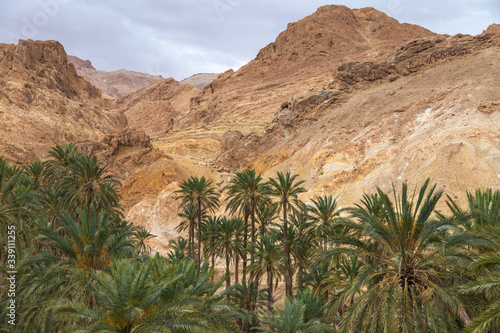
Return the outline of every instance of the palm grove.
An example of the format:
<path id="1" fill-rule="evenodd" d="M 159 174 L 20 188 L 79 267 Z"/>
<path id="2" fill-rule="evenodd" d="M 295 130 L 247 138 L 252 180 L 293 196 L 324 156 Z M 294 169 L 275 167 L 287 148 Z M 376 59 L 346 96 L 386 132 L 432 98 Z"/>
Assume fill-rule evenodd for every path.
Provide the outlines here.
<path id="1" fill-rule="evenodd" d="M 487 189 L 465 194 L 469 205 L 462 207 L 426 181 L 417 189 L 408 189 L 406 184 L 387 193 L 379 189 L 374 194 L 366 194 L 354 206 L 340 209 L 332 195 L 316 196 L 307 205 L 298 198 L 306 190 L 296 174 L 279 172 L 267 181 L 253 170 L 236 172 L 225 192 L 227 197 L 221 204 L 219 191 L 205 178 L 192 177 L 183 182 L 178 190 L 179 214 L 183 221 L 177 228 L 187 237 L 172 241 L 169 254 L 151 256 L 148 240 L 155 235 L 124 220 L 119 193 L 119 183 L 95 157 L 79 152 L 74 145 L 53 147 L 48 161 L 19 167 L 12 166 L 0 157 L 0 251 L 2 258 L 0 331 L 9 332 L 330 332 L 500 332 L 500 192 Z M 16 326 L 9 325 L 7 265 L 8 252 L 7 233 L 14 225 L 16 232 Z M 446 214 L 437 210 L 439 202 L 448 206 Z"/>

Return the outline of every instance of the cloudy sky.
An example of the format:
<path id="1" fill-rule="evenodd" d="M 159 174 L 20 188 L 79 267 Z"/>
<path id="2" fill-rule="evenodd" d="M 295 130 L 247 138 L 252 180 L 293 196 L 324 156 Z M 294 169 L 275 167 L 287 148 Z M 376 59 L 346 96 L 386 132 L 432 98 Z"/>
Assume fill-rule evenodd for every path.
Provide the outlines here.
<path id="1" fill-rule="evenodd" d="M 312 13 L 320 6 L 330 4 L 342 4 L 352 8 L 373 7 L 386 13 L 402 22 L 418 24 L 438 33 L 455 34 L 480 34 L 490 23 L 500 23 L 500 0 L 364 0 L 338 1 L 304 0 L 57 0 L 0 0 L 0 43 L 16 43 L 18 39 L 57 40 L 63 44 L 68 54 L 75 55 L 83 59 L 90 59 L 96 68 L 110 71 L 122 68 L 170 77 L 180 80 L 193 74 L 203 72 L 221 72 L 231 68 L 236 69 L 254 58 L 260 49 L 274 40 L 279 33 L 286 29 L 287 23 L 296 21 Z"/>

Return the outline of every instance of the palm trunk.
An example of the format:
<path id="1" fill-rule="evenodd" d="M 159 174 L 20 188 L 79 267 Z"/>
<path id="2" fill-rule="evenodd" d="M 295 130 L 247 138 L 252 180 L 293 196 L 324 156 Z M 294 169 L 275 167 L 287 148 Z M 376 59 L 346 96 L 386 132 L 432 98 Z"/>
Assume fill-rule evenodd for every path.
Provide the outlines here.
<path id="1" fill-rule="evenodd" d="M 302 290 L 303 284 L 302 277 L 303 267 L 302 262 L 299 261 L 298 267 L 297 278 L 297 286 L 299 290 Z"/>
<path id="2" fill-rule="evenodd" d="M 245 305 L 245 309 L 247 309 L 249 311 L 253 310 L 252 309 L 252 297 L 254 282 L 254 273 L 252 270 L 250 273 L 248 288 L 248 291 L 246 296 Z"/>
<path id="3" fill-rule="evenodd" d="M 192 229 L 193 224 L 190 220 L 189 222 L 188 231 L 188 257 L 194 258 L 194 249 L 192 241 L 193 234 L 193 230 Z"/>
<path id="4" fill-rule="evenodd" d="M 252 310 L 251 307 L 251 302 L 254 280 L 254 273 L 252 270 L 250 273 L 249 283 L 249 287 L 248 292 L 246 298 L 246 309 L 250 311 Z M 253 199 L 250 206 L 251 229 L 251 240 L 253 244 L 255 241 L 255 227 L 254 208 L 254 204 Z M 252 253 L 250 253 L 251 258 L 251 264 L 253 268 L 254 261 L 254 257 Z"/>
<path id="5" fill-rule="evenodd" d="M 230 263 L 230 258 L 228 250 L 226 253 L 226 288 L 227 290 L 230 286 L 230 271 L 229 267 Z M 226 297 L 229 301 L 229 292 Z"/>
<path id="6" fill-rule="evenodd" d="M 243 244 L 245 252 L 247 249 L 248 243 L 247 237 L 248 229 L 248 212 L 246 207 L 245 206 L 244 215 L 244 240 L 243 238 L 244 244 Z M 242 281 L 246 281 L 246 269 L 247 265 L 246 258 L 246 251 L 245 253 L 244 251 L 242 258 L 243 262 L 242 273 L 243 274 Z"/>
<path id="7" fill-rule="evenodd" d="M 267 280 L 268 286 L 267 305 L 268 309 L 272 314 L 273 312 L 273 278 L 270 266 L 268 264 L 267 269 Z"/>
<path id="8" fill-rule="evenodd" d="M 198 199 L 198 245 L 197 262 L 196 279 L 198 282 L 200 273 L 201 267 L 201 200 Z"/>
<path id="9" fill-rule="evenodd" d="M 283 203 L 283 214 L 284 228 L 283 226 L 284 234 L 284 238 L 285 244 L 284 248 L 285 256 L 285 262 L 286 270 L 285 283 L 286 295 L 290 297 L 294 296 L 293 295 L 292 290 L 292 284 L 293 282 L 291 264 L 290 251 L 288 241 L 288 237 L 287 214 L 287 203 L 285 200 Z"/>
<path id="10" fill-rule="evenodd" d="M 239 267 L 240 257 L 238 253 L 236 253 L 235 256 L 235 283 L 238 283 L 239 281 Z"/>
<path id="11" fill-rule="evenodd" d="M 215 270 L 215 253 L 212 253 L 211 258 L 212 265 L 212 269 Z M 215 241 L 215 237 L 212 237 L 211 240 L 213 242 Z M 211 280 L 213 281 L 215 276 L 214 277 L 213 275 Z"/>

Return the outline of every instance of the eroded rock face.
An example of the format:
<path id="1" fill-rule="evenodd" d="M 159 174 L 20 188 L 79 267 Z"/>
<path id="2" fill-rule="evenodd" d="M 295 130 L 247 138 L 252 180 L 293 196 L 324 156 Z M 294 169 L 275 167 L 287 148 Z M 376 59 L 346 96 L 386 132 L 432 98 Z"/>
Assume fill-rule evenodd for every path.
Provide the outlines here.
<path id="1" fill-rule="evenodd" d="M 77 75 L 74 66 L 68 63 L 66 54 L 61 44 L 55 41 L 21 41 L 17 44 L 0 44 L 0 154 L 15 163 L 25 163 L 45 156 L 52 145 L 89 140 L 96 140 L 104 134 L 117 132 L 128 124 L 125 117 L 111 102 L 101 98 L 101 91 Z"/>
<path id="2" fill-rule="evenodd" d="M 191 99 L 199 94 L 200 90 L 188 84 L 182 84 L 171 78 L 159 80 L 133 93 L 127 95 L 117 100 L 116 102 L 118 106 L 126 115 L 131 127 L 142 129 L 149 135 L 156 137 L 160 137 L 164 136 L 173 128 L 176 123 L 178 116 L 184 115 L 190 111 Z"/>
<path id="3" fill-rule="evenodd" d="M 326 86 L 331 78 L 331 71 L 343 62 L 354 61 L 368 61 L 401 44 L 417 38 L 430 37 L 436 34 L 419 26 L 403 24 L 372 8 L 352 10 L 344 6 L 332 6 L 320 7 L 317 12 L 297 22 L 289 24 L 287 29 L 278 36 L 275 41 L 262 49 L 255 59 L 235 72 L 229 71 L 223 73 L 203 90 L 202 94 L 193 103 L 191 112 L 180 119 L 177 129 L 183 129 L 224 124 L 230 124 L 233 128 L 246 133 L 256 130 L 259 135 L 264 132 L 268 124 L 273 118 L 275 111 L 286 99 L 310 89 L 319 89 Z"/>
<path id="4" fill-rule="evenodd" d="M 74 65 L 78 74 L 93 85 L 98 88 L 103 92 L 103 96 L 107 98 L 118 98 L 138 90 L 157 80 L 161 79 L 161 76 L 153 75 L 122 69 L 110 72 L 101 70 L 97 70 L 94 68 L 89 60 L 83 60 L 75 56 L 68 56 L 68 61 Z"/>
<path id="5" fill-rule="evenodd" d="M 484 49 L 495 47 L 500 45 L 500 40 L 496 34 L 490 33 L 483 33 L 482 35 L 474 36 L 470 36 L 458 35 L 450 37 L 439 36 L 423 39 L 414 40 L 400 46 L 392 53 L 388 56 L 389 60 L 379 59 L 377 61 L 363 62 L 351 62 L 343 64 L 337 68 L 335 76 L 328 88 L 340 90 L 348 90 L 353 86 L 359 83 L 366 82 L 373 82 L 381 80 L 390 81 L 396 80 L 402 76 L 406 76 L 417 72 L 428 67 L 433 64 L 448 59 L 474 53 Z"/>

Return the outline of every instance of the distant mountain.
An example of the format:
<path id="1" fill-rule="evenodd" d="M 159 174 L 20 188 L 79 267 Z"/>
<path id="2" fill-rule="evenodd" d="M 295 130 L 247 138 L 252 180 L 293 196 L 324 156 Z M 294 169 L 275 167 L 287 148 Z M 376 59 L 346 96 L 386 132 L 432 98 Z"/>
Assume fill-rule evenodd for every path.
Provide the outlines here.
<path id="1" fill-rule="evenodd" d="M 75 56 L 68 55 L 68 61 L 74 64 L 77 73 L 102 91 L 105 97 L 112 98 L 117 98 L 138 90 L 155 81 L 161 78 L 161 76 L 155 76 L 143 73 L 125 70 L 125 69 L 109 72 L 95 69 L 90 60 L 83 60 Z"/>
<path id="2" fill-rule="evenodd" d="M 189 84 L 199 89 L 200 90 L 202 90 L 207 86 L 214 80 L 219 76 L 219 74 L 211 73 L 199 73 L 180 81 L 180 83 L 185 84 Z"/>
<path id="3" fill-rule="evenodd" d="M 165 136 L 167 132 L 173 128 L 174 120 L 177 116 L 187 114 L 190 110 L 190 103 L 191 99 L 199 94 L 200 90 L 193 86 L 188 84 L 182 84 L 172 78 L 157 80 L 143 88 L 135 92 L 126 95 L 116 100 L 116 104 L 125 114 L 131 127 L 143 130 L 152 137 L 158 137 Z"/>

